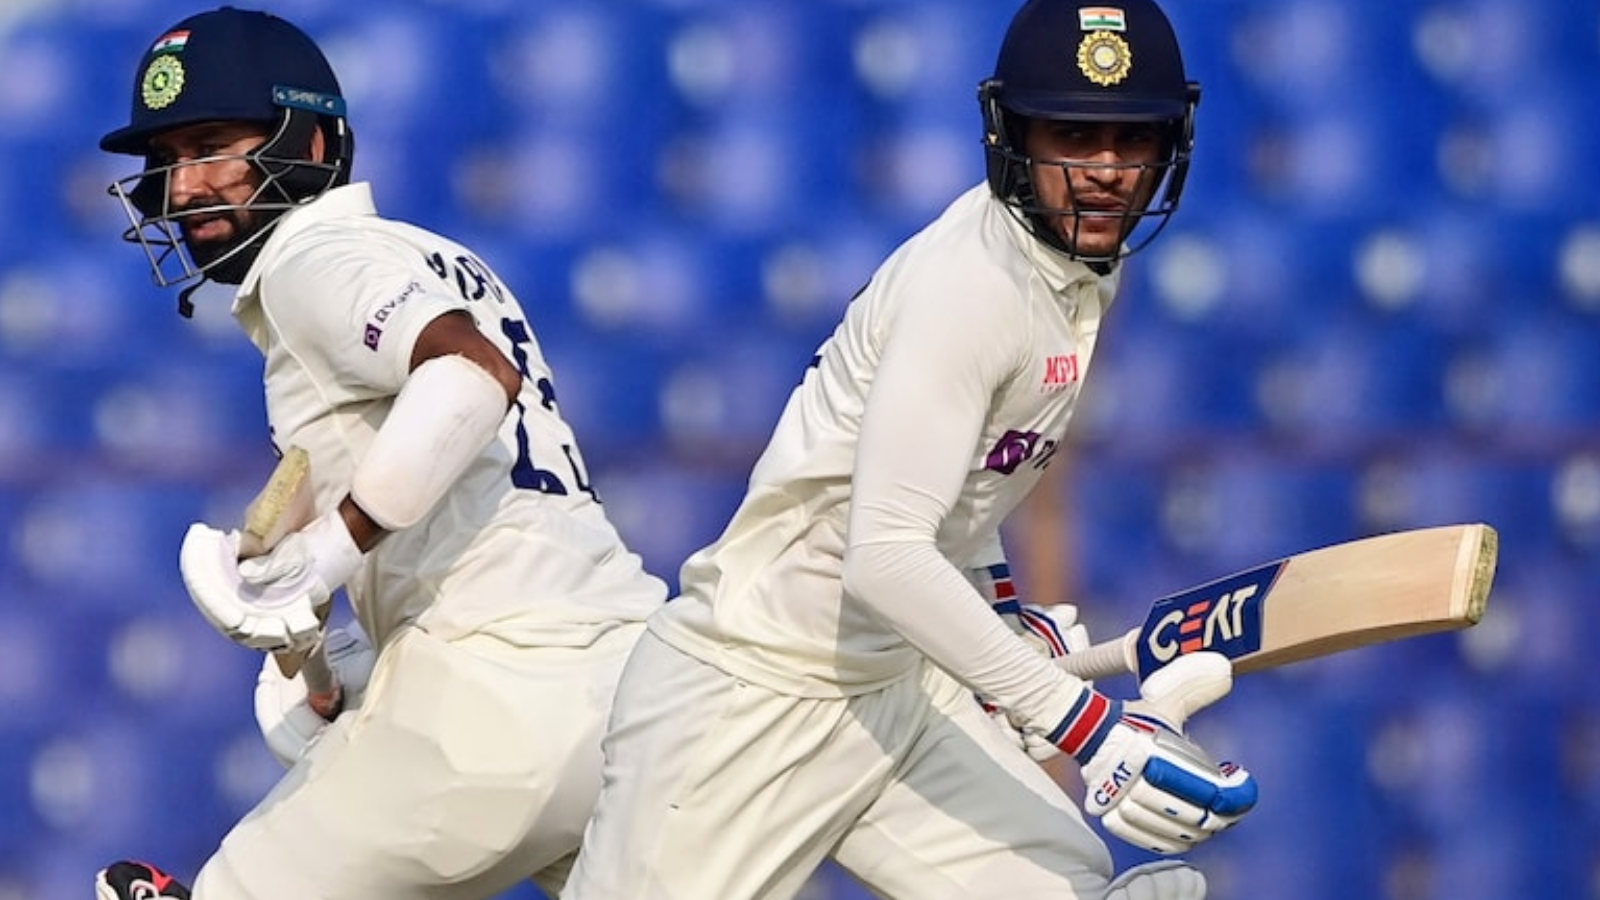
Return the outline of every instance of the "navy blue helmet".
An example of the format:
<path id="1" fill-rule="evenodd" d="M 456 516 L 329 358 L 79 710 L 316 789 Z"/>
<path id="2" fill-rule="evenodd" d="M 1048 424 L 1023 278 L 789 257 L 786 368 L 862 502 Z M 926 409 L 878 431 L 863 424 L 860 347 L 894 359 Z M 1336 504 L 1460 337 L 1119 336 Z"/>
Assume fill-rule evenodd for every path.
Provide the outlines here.
<path id="1" fill-rule="evenodd" d="M 237 282 L 259 250 L 269 228 L 283 212 L 349 180 L 353 157 L 353 140 L 338 79 L 319 47 L 299 27 L 269 13 L 226 6 L 187 18 L 161 32 L 141 58 L 132 85 L 129 123 L 106 134 L 99 143 L 102 151 L 146 157 L 145 169 L 110 186 L 110 192 L 125 203 L 132 225 L 123 237 L 146 248 L 159 285 L 168 285 L 205 277 Z M 152 138 L 175 129 L 212 122 L 250 122 L 262 125 L 266 140 L 242 156 L 258 172 L 260 187 L 246 204 L 181 210 L 171 208 L 168 187 L 172 170 L 197 160 L 166 161 L 152 153 Z M 228 251 L 199 263 L 181 251 L 185 215 L 249 212 L 250 229 Z M 324 137 L 323 159 L 312 161 L 312 140 L 319 129 Z"/>
<path id="2" fill-rule="evenodd" d="M 1167 16 L 1153 0 L 1113 0 L 1116 5 L 1050 0 L 1029 0 L 1013 17 L 1001 46 L 993 77 L 981 82 L 978 93 L 984 121 L 988 181 L 993 194 L 1024 217 L 1040 240 L 1078 256 L 1047 222 L 1071 211 L 1042 206 L 1033 192 L 1033 165 L 1073 166 L 1071 162 L 1033 160 L 1023 148 L 1028 120 L 1151 123 L 1160 127 L 1164 138 L 1162 159 L 1146 168 L 1155 185 L 1148 204 L 1125 213 L 1124 242 L 1113 256 L 1081 257 L 1090 262 L 1113 262 L 1147 245 L 1176 209 L 1187 176 L 1193 144 L 1194 117 L 1201 87 L 1186 76 L 1178 41 Z"/>

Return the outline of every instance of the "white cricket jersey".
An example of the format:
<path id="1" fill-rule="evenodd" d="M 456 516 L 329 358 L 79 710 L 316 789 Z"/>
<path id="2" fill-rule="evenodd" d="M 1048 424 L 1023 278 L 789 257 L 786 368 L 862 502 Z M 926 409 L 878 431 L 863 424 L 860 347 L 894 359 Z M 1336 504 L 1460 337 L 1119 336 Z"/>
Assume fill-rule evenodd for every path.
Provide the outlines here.
<path id="1" fill-rule="evenodd" d="M 377 215 L 368 184 L 342 186 L 283 216 L 241 285 L 233 313 L 265 357 L 264 383 L 269 421 L 276 446 L 300 445 L 309 451 L 318 510 L 332 509 L 348 492 L 355 466 L 363 458 L 410 371 L 412 349 L 424 327 L 441 314 L 463 309 L 523 373 L 523 389 L 493 441 L 418 525 L 390 535 L 367 555 L 362 569 L 345 587 L 373 641 L 381 642 L 402 624 L 413 622 L 446 641 L 474 633 L 492 634 L 516 645 L 584 645 L 619 622 L 641 620 L 662 603 L 666 587 L 626 548 L 596 500 L 572 431 L 559 413 L 551 372 L 517 298 L 480 258 L 448 238 Z"/>
<path id="2" fill-rule="evenodd" d="M 1064 436 L 1104 311 L 1115 294 L 1116 273 L 1105 276 L 1042 245 L 980 184 L 887 259 L 855 299 L 792 395 L 751 477 L 746 498 L 717 542 L 693 555 L 681 569 L 682 594 L 651 619 L 652 630 L 674 646 L 752 682 L 800 696 L 850 695 L 873 690 L 917 671 L 918 651 L 1013 712 L 1048 729 L 1060 721 L 1081 685 L 1029 648 L 995 615 L 963 570 L 1002 561 L 998 527 L 1040 478 Z"/>

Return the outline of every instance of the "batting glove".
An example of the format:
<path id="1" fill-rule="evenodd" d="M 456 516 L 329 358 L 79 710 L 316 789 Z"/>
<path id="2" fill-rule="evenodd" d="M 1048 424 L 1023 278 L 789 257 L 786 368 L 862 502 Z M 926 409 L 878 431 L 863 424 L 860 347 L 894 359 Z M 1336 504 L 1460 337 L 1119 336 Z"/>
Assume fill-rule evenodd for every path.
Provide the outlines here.
<path id="1" fill-rule="evenodd" d="M 224 532 L 199 522 L 191 525 L 180 549 L 180 569 L 191 598 L 206 619 L 225 636 L 245 646 L 264 651 L 306 651 L 316 644 L 321 631 L 320 611 L 328 605 L 333 592 L 351 578 L 360 566 L 362 555 L 337 511 L 320 516 L 301 530 L 288 536 L 270 553 L 242 561 L 238 559 L 240 535 L 237 531 Z"/>
<path id="2" fill-rule="evenodd" d="M 1056 658 L 1086 649 L 1091 645 L 1086 627 L 1077 621 L 1078 609 L 1074 604 L 1058 604 L 1049 607 L 1019 603 L 1003 610 L 998 604 L 995 609 L 1007 623 L 1033 647 L 1048 658 Z M 1045 762 L 1061 755 L 1062 751 L 1056 744 L 1027 729 L 1012 719 L 1006 711 L 980 695 L 977 700 L 998 727 L 1036 761 Z"/>
<path id="3" fill-rule="evenodd" d="M 259 674 L 254 696 L 255 718 L 268 749 L 288 769 L 300 759 L 326 728 L 329 720 L 316 711 L 311 702 L 303 675 L 297 673 L 293 678 L 285 677 L 273 657 L 267 655 Z M 353 622 L 346 626 L 329 629 L 323 639 L 325 653 L 343 697 L 341 712 L 360 708 L 376 659 L 376 654 L 360 625 Z"/>
<path id="4" fill-rule="evenodd" d="M 1141 700 L 1124 703 L 1110 700 L 1089 688 L 1054 736 L 1059 746 L 1079 761 L 1086 788 L 1085 811 L 1100 818 L 1109 832 L 1135 846 L 1161 854 L 1181 853 L 1231 827 L 1257 804 L 1258 789 L 1253 776 L 1233 763 L 1216 764 L 1200 747 L 1183 736 L 1180 729 L 1188 715 L 1226 694 L 1231 687 L 1231 663 L 1219 653 L 1202 652 L 1186 655 L 1151 676 L 1141 686 Z"/>

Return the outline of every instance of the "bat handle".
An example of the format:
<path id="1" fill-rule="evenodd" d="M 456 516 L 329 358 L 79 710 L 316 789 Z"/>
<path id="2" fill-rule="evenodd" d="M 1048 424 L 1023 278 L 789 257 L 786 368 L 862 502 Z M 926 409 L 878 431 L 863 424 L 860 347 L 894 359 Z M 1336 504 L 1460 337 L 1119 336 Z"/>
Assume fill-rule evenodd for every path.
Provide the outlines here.
<path id="1" fill-rule="evenodd" d="M 318 643 L 302 655 L 286 651 L 275 655 L 281 672 L 288 678 L 298 673 L 305 683 L 308 705 L 320 716 L 331 721 L 342 711 L 343 691 L 330 664 L 325 643 L 320 638 Z"/>
<path id="2" fill-rule="evenodd" d="M 1084 650 L 1055 658 L 1054 662 L 1065 671 L 1085 680 L 1092 680 L 1135 672 L 1137 668 L 1135 649 L 1139 629 L 1134 629 L 1114 639 L 1096 644 Z"/>
<path id="3" fill-rule="evenodd" d="M 302 672 L 306 684 L 309 706 L 325 719 L 331 720 L 337 717 L 343 704 L 342 690 L 329 662 L 325 646 L 320 642 L 310 652 L 303 665 Z"/>

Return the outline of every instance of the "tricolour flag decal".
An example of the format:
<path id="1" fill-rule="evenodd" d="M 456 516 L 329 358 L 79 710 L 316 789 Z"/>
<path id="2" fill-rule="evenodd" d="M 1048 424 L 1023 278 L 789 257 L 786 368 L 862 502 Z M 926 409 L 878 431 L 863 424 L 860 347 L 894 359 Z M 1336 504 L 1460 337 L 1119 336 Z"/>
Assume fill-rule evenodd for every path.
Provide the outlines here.
<path id="1" fill-rule="evenodd" d="M 174 52 L 182 50 L 185 46 L 190 34 L 188 30 L 170 32 L 160 38 L 152 48 L 151 53 Z"/>
<path id="2" fill-rule="evenodd" d="M 1109 7 L 1085 7 L 1079 9 L 1080 27 L 1084 31 L 1105 30 L 1122 32 L 1126 30 L 1126 23 L 1125 14 L 1122 9 Z"/>

